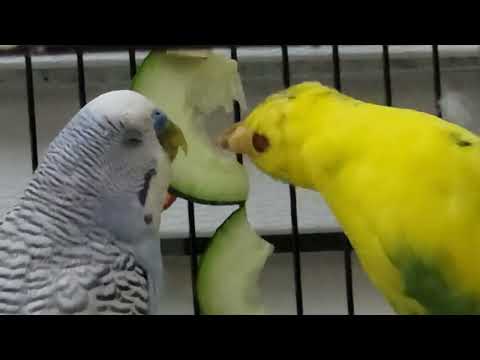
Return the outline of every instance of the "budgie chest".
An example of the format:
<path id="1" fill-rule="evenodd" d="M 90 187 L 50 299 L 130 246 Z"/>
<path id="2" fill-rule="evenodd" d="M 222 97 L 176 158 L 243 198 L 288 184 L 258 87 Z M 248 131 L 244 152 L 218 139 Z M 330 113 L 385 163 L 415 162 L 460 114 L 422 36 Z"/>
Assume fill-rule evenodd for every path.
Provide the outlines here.
<path id="1" fill-rule="evenodd" d="M 13 209 L 0 223 L 0 314 L 7 314 L 134 314 L 147 314 L 149 301 L 147 275 L 145 271 L 138 263 L 134 255 L 121 249 L 115 245 L 111 234 L 99 227 L 91 227 L 81 236 L 61 218 L 68 213 L 64 212 L 49 213 L 42 211 L 42 207 L 31 204 L 32 208 L 20 207 Z"/>

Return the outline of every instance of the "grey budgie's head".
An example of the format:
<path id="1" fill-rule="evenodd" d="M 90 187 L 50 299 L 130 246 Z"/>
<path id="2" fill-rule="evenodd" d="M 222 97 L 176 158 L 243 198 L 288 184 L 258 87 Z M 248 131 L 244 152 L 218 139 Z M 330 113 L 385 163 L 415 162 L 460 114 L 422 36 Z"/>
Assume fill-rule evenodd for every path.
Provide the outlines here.
<path id="1" fill-rule="evenodd" d="M 185 146 L 185 141 L 181 132 L 169 119 L 166 115 L 144 96 L 132 91 L 124 90 L 106 93 L 96 98 L 81 109 L 51 143 L 44 160 L 34 176 L 34 180 L 52 197 L 61 201 L 67 206 L 76 206 L 88 209 L 92 221 L 112 231 L 121 241 L 130 242 L 140 239 L 142 233 L 158 230 L 161 214 L 171 175 L 171 163 L 180 147 Z"/>

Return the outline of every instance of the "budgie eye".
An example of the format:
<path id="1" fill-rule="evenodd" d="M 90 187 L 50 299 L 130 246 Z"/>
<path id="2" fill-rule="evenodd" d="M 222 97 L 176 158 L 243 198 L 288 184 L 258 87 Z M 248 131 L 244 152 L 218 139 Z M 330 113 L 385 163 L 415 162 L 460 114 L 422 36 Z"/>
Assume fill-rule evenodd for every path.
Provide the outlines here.
<path id="1" fill-rule="evenodd" d="M 154 124 L 154 128 L 157 133 L 158 134 L 165 130 L 169 121 L 167 117 L 164 113 L 159 110 L 154 110 L 152 114 L 153 124 Z"/>
<path id="2" fill-rule="evenodd" d="M 254 133 L 253 137 L 252 138 L 252 144 L 255 149 L 258 153 L 262 153 L 266 151 L 269 147 L 269 140 L 264 136 L 257 133 Z"/>
<path id="3" fill-rule="evenodd" d="M 125 132 L 124 137 L 124 142 L 127 146 L 131 147 L 135 147 L 140 145 L 143 141 L 141 132 L 136 130 L 129 130 Z"/>

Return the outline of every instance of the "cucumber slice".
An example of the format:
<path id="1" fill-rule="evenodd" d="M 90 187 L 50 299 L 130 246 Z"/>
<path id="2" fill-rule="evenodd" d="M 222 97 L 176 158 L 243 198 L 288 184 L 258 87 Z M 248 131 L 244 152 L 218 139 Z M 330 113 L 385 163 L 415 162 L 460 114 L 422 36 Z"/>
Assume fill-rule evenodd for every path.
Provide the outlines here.
<path id="1" fill-rule="evenodd" d="M 259 236 L 251 227 L 248 221 L 246 210 L 243 206 L 237 210 L 218 228 L 200 262 L 197 283 L 198 297 L 201 310 L 204 315 L 261 315 L 265 314 L 260 288 L 258 283 L 259 277 L 269 256 L 273 253 L 274 247 Z"/>
<path id="2" fill-rule="evenodd" d="M 241 106 L 245 107 L 245 98 L 236 62 L 221 55 L 203 52 L 197 55 L 189 53 L 152 51 L 142 64 L 132 83 L 132 89 L 151 99 L 183 131 L 188 147 L 187 155 L 180 151 L 172 165 L 173 177 L 170 190 L 177 196 L 200 203 L 214 205 L 225 205 L 240 204 L 246 201 L 249 185 L 247 173 L 234 157 L 218 149 L 208 135 L 205 122 L 210 114 L 222 108 L 227 112 L 233 112 L 233 99 L 238 100 Z"/>

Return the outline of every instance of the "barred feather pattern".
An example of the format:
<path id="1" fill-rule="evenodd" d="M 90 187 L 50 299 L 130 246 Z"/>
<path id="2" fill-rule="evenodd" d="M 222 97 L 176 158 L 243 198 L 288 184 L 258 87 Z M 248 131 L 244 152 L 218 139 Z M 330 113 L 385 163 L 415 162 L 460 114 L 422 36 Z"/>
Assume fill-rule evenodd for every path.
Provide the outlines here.
<path id="1" fill-rule="evenodd" d="M 148 310 L 148 284 L 146 271 L 137 263 L 134 255 L 119 247 L 115 241 L 114 235 L 96 223 L 95 212 L 105 181 L 95 169 L 102 169 L 102 156 L 121 134 L 121 126 L 106 119 L 99 119 L 85 109 L 76 115 L 51 144 L 44 159 L 35 173 L 18 205 L 9 211 L 0 222 L 0 314 L 146 314 Z"/>

